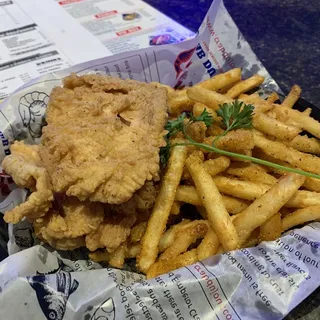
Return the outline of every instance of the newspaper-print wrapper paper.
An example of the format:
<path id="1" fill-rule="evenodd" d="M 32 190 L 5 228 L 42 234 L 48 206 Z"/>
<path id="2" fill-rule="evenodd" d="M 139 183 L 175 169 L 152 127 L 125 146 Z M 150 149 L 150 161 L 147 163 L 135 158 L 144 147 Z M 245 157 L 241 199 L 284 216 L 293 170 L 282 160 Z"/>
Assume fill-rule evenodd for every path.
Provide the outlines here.
<path id="1" fill-rule="evenodd" d="M 71 252 L 58 252 L 33 237 L 32 227 L 26 220 L 16 225 L 9 225 L 8 257 L 0 263 L 0 319 L 105 319 L 109 320 L 142 319 L 202 319 L 281 319 L 320 285 L 319 261 L 320 223 L 314 223 L 299 230 L 292 231 L 275 242 L 263 243 L 256 247 L 222 254 L 150 280 L 135 272 L 135 262 L 130 260 L 122 271 L 88 260 L 86 249 L 78 249 Z M 22 139 L 31 144 L 38 143 L 51 89 L 61 84 L 61 80 L 72 72 L 83 74 L 93 72 L 148 82 L 156 81 L 176 87 L 189 86 L 207 78 L 235 67 L 242 67 L 246 77 L 258 72 L 267 78 L 262 91 L 280 90 L 277 85 L 254 54 L 227 12 L 221 0 L 215 0 L 212 5 L 202 25 L 196 38 L 177 44 L 130 52 L 78 65 L 66 70 L 46 75 L 34 80 L 15 92 L 1 104 L 0 117 L 0 160 L 10 153 L 9 146 L 13 141 Z M 2 171 L 0 175 L 1 183 L 1 195 L 0 211 L 4 213 L 25 200 L 27 191 L 16 188 L 11 178 Z M 0 244 L 5 244 L 6 230 L 1 228 Z"/>

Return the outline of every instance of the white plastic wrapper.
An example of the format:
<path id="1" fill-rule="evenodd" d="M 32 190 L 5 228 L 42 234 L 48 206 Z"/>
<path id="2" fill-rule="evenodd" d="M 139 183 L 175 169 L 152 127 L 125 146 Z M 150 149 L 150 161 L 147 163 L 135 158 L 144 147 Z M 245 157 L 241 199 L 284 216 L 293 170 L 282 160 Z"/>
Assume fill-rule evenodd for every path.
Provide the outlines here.
<path id="1" fill-rule="evenodd" d="M 263 243 L 256 247 L 223 254 L 150 280 L 135 272 L 134 262 L 126 264 L 126 271 L 116 270 L 88 260 L 85 248 L 67 252 L 58 252 L 34 239 L 31 225 L 24 221 L 14 226 L 9 225 L 8 257 L 0 263 L 0 319 L 72 319 L 95 320 L 176 319 L 180 320 L 189 319 L 201 320 L 210 319 L 281 319 L 320 285 L 319 259 L 320 255 L 320 223 L 314 223 L 299 230 L 292 231 L 275 242 Z M 200 28 L 197 38 L 178 44 L 146 49 L 88 62 L 57 73 L 46 75 L 34 80 L 18 90 L 9 98 L 1 104 L 0 117 L 0 160 L 9 153 L 10 142 L 23 139 L 30 143 L 38 143 L 50 92 L 53 87 L 61 84 L 61 79 L 73 72 L 80 74 L 95 72 L 143 81 L 158 81 L 176 87 L 188 86 L 221 72 L 237 67 L 243 67 L 246 78 L 256 72 L 266 77 L 264 92 L 279 89 L 252 51 L 225 9 L 222 0 L 215 0 Z M 25 190 L 17 189 L 9 176 L 1 172 L 1 195 L 0 212 L 4 212 L 21 203 L 27 195 Z"/>

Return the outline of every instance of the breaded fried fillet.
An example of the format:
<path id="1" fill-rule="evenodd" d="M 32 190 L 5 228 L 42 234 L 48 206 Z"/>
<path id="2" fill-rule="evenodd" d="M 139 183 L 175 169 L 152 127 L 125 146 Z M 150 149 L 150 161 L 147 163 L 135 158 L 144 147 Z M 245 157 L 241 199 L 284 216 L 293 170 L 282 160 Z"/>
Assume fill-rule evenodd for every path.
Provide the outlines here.
<path id="1" fill-rule="evenodd" d="M 103 205 L 100 203 L 86 201 L 81 203 L 76 197 L 66 197 L 63 202 L 60 210 L 53 208 L 47 213 L 45 217 L 37 219 L 35 223 L 41 224 L 43 228 L 42 232 L 55 239 L 72 238 L 80 237 L 95 231 L 97 229 L 104 219 L 104 212 Z"/>
<path id="2" fill-rule="evenodd" d="M 97 75 L 90 75 L 78 76 L 74 74 L 64 79 L 64 87 L 55 87 L 51 94 L 46 117 L 48 125 L 44 128 L 40 150 L 40 154 L 46 168 L 50 175 L 53 186 L 54 192 L 63 192 L 70 196 L 75 196 L 82 200 L 98 201 L 104 203 L 119 204 L 129 200 L 135 191 L 142 187 L 147 180 L 157 179 L 159 172 L 159 147 L 166 145 L 163 137 L 165 133 L 163 129 L 167 118 L 167 103 L 166 90 L 162 88 L 157 88 L 153 85 L 130 80 L 123 80 Z"/>
<path id="3" fill-rule="evenodd" d="M 25 145 L 23 141 L 17 141 L 11 145 L 11 155 L 7 156 L 2 162 L 2 166 L 7 173 L 11 175 L 16 184 L 20 187 L 28 188 L 33 191 L 33 192 L 25 202 L 5 213 L 4 220 L 8 223 L 18 223 L 22 218 L 26 217 L 31 221 L 45 215 L 51 206 L 51 203 L 53 199 L 52 186 L 50 182 L 49 176 L 41 161 L 39 154 L 39 147 L 36 145 Z"/>

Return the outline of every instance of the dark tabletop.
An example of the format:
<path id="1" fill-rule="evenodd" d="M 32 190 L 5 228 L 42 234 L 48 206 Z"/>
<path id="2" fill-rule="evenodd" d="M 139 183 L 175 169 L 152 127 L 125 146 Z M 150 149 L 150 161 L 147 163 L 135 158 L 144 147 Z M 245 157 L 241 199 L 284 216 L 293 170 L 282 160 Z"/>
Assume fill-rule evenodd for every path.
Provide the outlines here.
<path id="1" fill-rule="evenodd" d="M 225 5 L 241 31 L 266 68 L 286 93 L 294 83 L 301 86 L 303 91 L 303 97 L 314 104 L 320 106 L 320 5 L 320 0 L 224 0 Z M 193 31 L 197 30 L 211 4 L 211 0 L 144 0 L 148 3 Z"/>

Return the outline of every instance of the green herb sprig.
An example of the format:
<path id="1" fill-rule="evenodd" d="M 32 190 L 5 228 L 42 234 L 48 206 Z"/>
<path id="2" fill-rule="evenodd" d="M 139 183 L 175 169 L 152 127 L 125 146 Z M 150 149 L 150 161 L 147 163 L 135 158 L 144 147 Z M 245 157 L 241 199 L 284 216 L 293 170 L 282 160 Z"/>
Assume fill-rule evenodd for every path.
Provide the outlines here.
<path id="1" fill-rule="evenodd" d="M 252 117 L 254 109 L 254 106 L 245 104 L 236 100 L 234 103 L 223 103 L 217 111 L 217 115 L 221 117 L 225 130 L 223 133 L 215 138 L 211 146 L 206 144 L 194 141 L 187 133 L 187 127 L 191 124 L 196 122 L 203 121 L 207 127 L 213 126 L 214 119 L 208 112 L 206 109 L 197 117 L 192 114 L 183 113 L 175 120 L 169 120 L 165 127 L 168 132 L 165 138 L 167 145 L 160 149 L 160 160 L 163 166 L 165 166 L 170 156 L 170 147 L 181 145 L 192 145 L 207 151 L 216 153 L 230 157 L 234 157 L 240 159 L 281 170 L 295 173 L 309 177 L 320 179 L 320 175 L 315 174 L 301 170 L 284 166 L 271 162 L 257 158 L 219 149 L 215 146 L 215 142 L 230 131 L 242 128 L 247 129 L 252 128 Z M 174 136 L 181 131 L 188 142 L 171 144 L 170 138 Z"/>
<path id="2" fill-rule="evenodd" d="M 170 141 L 170 138 L 174 136 L 179 132 L 185 132 L 187 126 L 191 124 L 196 122 L 200 122 L 200 121 L 204 122 L 207 127 L 211 126 L 213 123 L 213 117 L 205 110 L 196 118 L 191 112 L 187 119 L 187 113 L 183 113 L 176 118 L 178 119 L 173 120 L 169 120 L 165 126 L 165 128 L 168 132 L 165 137 L 166 142 L 166 146 L 160 148 L 160 161 L 164 167 L 167 163 L 170 155 L 170 148 L 173 146 Z M 187 125 L 185 123 L 186 118 L 188 121 Z"/>
<path id="3" fill-rule="evenodd" d="M 254 110 L 254 106 L 250 104 L 245 104 L 237 100 L 232 104 L 224 103 L 217 111 L 217 115 L 221 117 L 224 125 L 226 129 L 222 135 L 222 136 L 226 135 L 229 131 L 238 129 L 239 128 L 247 129 L 252 128 L 252 115 Z"/>

